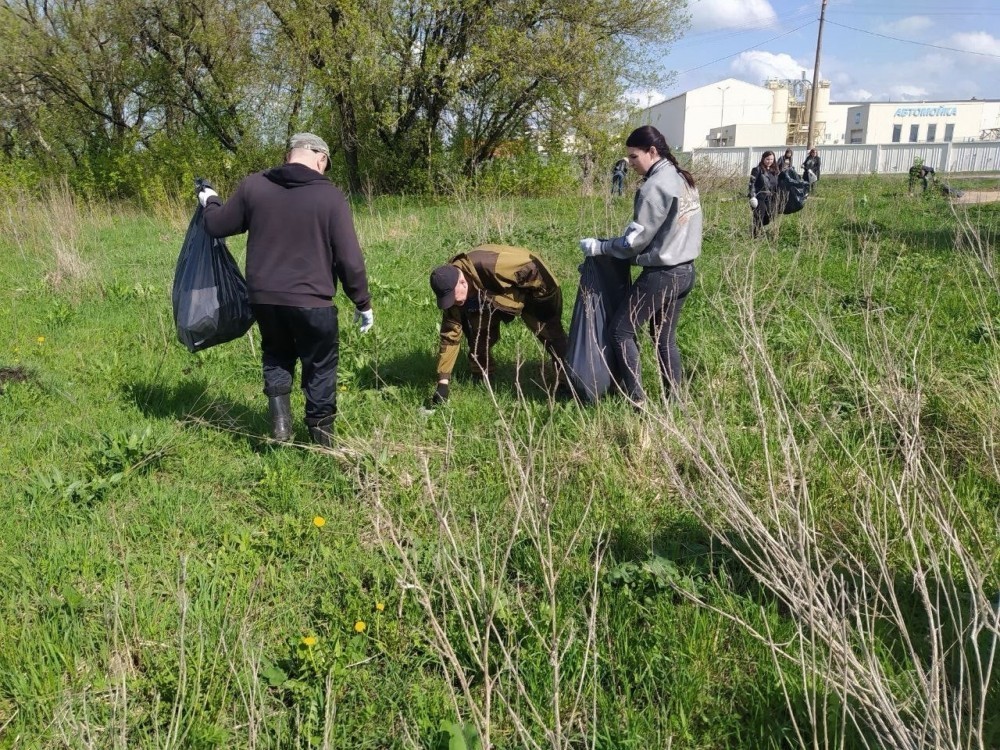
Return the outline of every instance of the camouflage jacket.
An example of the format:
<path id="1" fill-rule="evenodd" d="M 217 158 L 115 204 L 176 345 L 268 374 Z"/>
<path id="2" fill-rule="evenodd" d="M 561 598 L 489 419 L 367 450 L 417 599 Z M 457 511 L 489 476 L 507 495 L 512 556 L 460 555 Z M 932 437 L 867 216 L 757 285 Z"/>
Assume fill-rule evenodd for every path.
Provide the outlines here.
<path id="1" fill-rule="evenodd" d="M 499 314 L 509 319 L 521 315 L 526 298 L 544 295 L 558 287 L 558 283 L 539 258 L 524 248 L 491 244 L 477 247 L 448 261 L 463 273 L 469 285 L 468 297 L 464 305 L 456 305 L 444 311 L 440 332 L 440 341 L 437 371 L 438 379 L 450 378 L 458 356 L 463 330 L 462 321 L 463 315 Z"/>

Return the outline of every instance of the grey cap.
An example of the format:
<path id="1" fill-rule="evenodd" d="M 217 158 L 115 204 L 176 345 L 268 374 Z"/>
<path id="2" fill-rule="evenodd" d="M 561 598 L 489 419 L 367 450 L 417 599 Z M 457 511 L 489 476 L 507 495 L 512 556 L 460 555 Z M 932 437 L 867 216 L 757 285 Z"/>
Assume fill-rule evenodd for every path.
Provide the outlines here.
<path id="1" fill-rule="evenodd" d="M 300 148 L 308 149 L 326 155 L 329 160 L 330 155 L 330 151 L 326 142 L 322 138 L 312 133 L 305 132 L 294 134 L 289 141 L 289 150 Z"/>

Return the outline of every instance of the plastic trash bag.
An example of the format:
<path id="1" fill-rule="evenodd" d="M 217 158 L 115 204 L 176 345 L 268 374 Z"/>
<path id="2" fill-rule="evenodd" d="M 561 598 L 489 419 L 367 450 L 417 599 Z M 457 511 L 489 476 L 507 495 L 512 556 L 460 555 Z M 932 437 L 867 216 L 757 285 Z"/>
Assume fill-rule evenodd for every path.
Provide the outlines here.
<path id="1" fill-rule="evenodd" d="M 789 169 L 781 172 L 778 176 L 779 205 L 785 215 L 794 213 L 802 209 L 809 194 L 809 183 L 801 178 L 794 170 Z"/>
<path id="2" fill-rule="evenodd" d="M 187 230 L 175 271 L 172 296 L 173 310 L 178 339 L 193 353 L 240 337 L 252 326 L 254 319 L 249 302 L 246 282 L 223 240 L 209 236 L 204 226 L 202 206 L 198 206 Z"/>
<path id="3" fill-rule="evenodd" d="M 631 285 L 630 262 L 605 256 L 587 257 L 580 267 L 580 283 L 568 335 L 569 343 L 565 362 L 571 383 L 578 397 L 589 402 L 595 401 L 618 382 L 618 362 L 614 352 L 608 325 L 615 312 L 627 298 Z"/>
<path id="4" fill-rule="evenodd" d="M 945 182 L 941 182 L 940 187 L 941 193 L 946 196 L 960 198 L 964 196 L 964 191 L 953 187 Z"/>

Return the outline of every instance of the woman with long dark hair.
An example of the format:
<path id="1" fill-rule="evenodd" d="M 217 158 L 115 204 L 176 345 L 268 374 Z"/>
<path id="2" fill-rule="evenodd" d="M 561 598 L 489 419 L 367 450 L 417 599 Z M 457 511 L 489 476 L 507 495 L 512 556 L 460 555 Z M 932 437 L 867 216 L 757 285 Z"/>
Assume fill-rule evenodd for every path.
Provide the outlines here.
<path id="1" fill-rule="evenodd" d="M 804 175 L 810 187 L 810 194 L 815 193 L 816 187 L 820 177 L 821 160 L 815 148 L 811 148 L 808 153 L 807 157 L 803 163 Z"/>
<path id="2" fill-rule="evenodd" d="M 775 153 L 769 150 L 764 152 L 758 165 L 751 170 L 750 179 L 748 185 L 748 194 L 749 204 L 752 211 L 752 236 L 756 237 L 764 227 L 770 223 L 776 211 L 778 191 L 778 178 L 779 170 L 775 160 Z"/>
<path id="3" fill-rule="evenodd" d="M 661 133 L 653 126 L 643 126 L 633 131 L 626 140 L 626 155 L 630 167 L 643 177 L 635 197 L 633 219 L 622 236 L 609 239 L 585 238 L 579 242 L 585 256 L 605 255 L 629 260 L 643 269 L 634 283 L 626 300 L 611 318 L 609 329 L 620 364 L 623 390 L 634 406 L 641 409 L 647 398 L 641 380 L 637 331 L 648 322 L 657 351 L 659 367 L 666 394 L 676 394 L 682 383 L 681 359 L 676 340 L 676 330 L 682 306 L 694 283 L 694 260 L 701 252 L 703 220 L 699 194 L 691 174 L 680 166 Z"/>

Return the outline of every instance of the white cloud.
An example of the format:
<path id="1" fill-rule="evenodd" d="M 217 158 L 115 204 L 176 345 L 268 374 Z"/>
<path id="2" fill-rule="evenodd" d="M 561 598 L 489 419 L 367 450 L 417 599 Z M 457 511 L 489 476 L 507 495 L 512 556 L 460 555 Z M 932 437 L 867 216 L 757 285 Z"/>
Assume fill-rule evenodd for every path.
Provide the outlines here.
<path id="1" fill-rule="evenodd" d="M 666 96 L 656 89 L 631 89 L 625 92 L 624 96 L 628 104 L 644 108 L 648 108 L 666 100 Z"/>
<path id="2" fill-rule="evenodd" d="M 866 89 L 862 88 L 848 90 L 844 94 L 845 101 L 868 101 L 873 99 L 875 95 Z"/>
<path id="3" fill-rule="evenodd" d="M 910 63 L 908 67 L 911 73 L 918 73 L 921 78 L 925 77 L 942 79 L 953 83 L 957 77 L 952 72 L 956 64 L 956 55 L 949 52 L 938 52 L 934 51 L 924 55 Z"/>
<path id="4" fill-rule="evenodd" d="M 758 50 L 753 50 L 739 54 L 731 64 L 731 69 L 740 77 L 749 82 L 759 85 L 764 81 L 771 78 L 786 79 L 798 79 L 807 67 L 785 53 L 776 54 Z M 811 68 L 807 75 L 811 78 Z"/>
<path id="5" fill-rule="evenodd" d="M 695 0 L 690 2 L 687 9 L 691 17 L 691 32 L 700 32 L 737 28 L 760 28 L 775 25 L 778 16 L 768 0 Z"/>
<path id="6" fill-rule="evenodd" d="M 949 37 L 947 46 L 951 46 L 960 49 L 982 54 L 1000 56 L 1000 39 L 997 38 L 986 32 L 968 32 L 966 33 L 955 33 Z"/>
<path id="7" fill-rule="evenodd" d="M 907 101 L 928 99 L 928 90 L 922 87 L 910 84 L 897 84 L 889 87 L 888 92 L 891 100 L 898 100 Z"/>
<path id="8" fill-rule="evenodd" d="M 931 19 L 925 16 L 911 16 L 896 21 L 885 23 L 879 26 L 879 30 L 883 33 L 898 35 L 917 35 L 933 26 Z"/>

